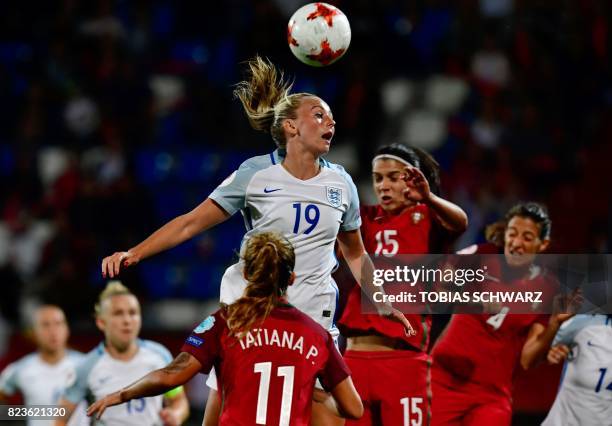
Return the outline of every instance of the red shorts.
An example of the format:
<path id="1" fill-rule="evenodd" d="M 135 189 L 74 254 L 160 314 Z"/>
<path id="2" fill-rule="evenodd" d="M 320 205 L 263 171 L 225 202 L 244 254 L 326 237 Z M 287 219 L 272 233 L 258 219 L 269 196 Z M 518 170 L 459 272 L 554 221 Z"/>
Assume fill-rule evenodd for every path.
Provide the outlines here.
<path id="1" fill-rule="evenodd" d="M 350 426 L 358 425 L 363 426 L 379 425 L 416 426 L 429 425 L 431 416 L 430 407 L 431 403 L 430 380 L 431 357 L 426 353 L 404 350 L 382 351 L 357 351 L 347 350 L 343 356 L 351 371 L 351 376 L 357 390 L 362 399 L 365 411 L 363 417 L 358 420 L 347 420 L 345 425 Z"/>
<path id="2" fill-rule="evenodd" d="M 512 410 L 511 402 L 508 396 L 473 383 L 465 383 L 458 385 L 451 375 L 441 368 L 435 366 L 432 370 L 432 388 L 433 400 L 432 409 L 433 417 L 432 426 L 479 426 L 484 425 L 511 426 Z"/>

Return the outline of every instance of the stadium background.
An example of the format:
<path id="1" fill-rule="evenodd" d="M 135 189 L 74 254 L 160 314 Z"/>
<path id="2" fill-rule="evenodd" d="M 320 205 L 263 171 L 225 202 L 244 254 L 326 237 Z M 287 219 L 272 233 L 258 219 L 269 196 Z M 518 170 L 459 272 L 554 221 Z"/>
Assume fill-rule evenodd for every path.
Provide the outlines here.
<path id="1" fill-rule="evenodd" d="M 87 351 L 101 338 L 92 321 L 93 303 L 104 282 L 100 274 L 100 259 L 114 251 L 129 248 L 165 221 L 194 207 L 247 157 L 275 149 L 270 138 L 251 130 L 238 102 L 231 98 L 232 85 L 241 80 L 241 63 L 257 53 L 267 57 L 295 78 L 295 90 L 314 92 L 331 104 L 338 127 L 328 160 L 345 165 L 358 184 L 363 202 L 373 202 L 369 181 L 370 156 L 380 144 L 401 141 L 428 149 L 441 162 L 444 195 L 467 210 L 471 225 L 456 247 L 482 241 L 483 225 L 497 219 L 514 201 L 532 199 L 547 203 L 553 220 L 553 253 L 609 253 L 612 203 L 607 166 L 612 155 L 611 3 L 605 0 L 503 0 L 335 1 L 352 22 L 353 38 L 348 54 L 335 65 L 321 69 L 306 67 L 292 56 L 286 44 L 286 22 L 295 9 L 308 1 L 267 0 L 181 1 L 3 1 L 0 16 L 0 242 L 0 368 L 33 348 L 24 330 L 34 305 L 43 300 L 64 307 L 73 331 L 71 346 Z M 123 275 L 122 280 L 138 293 L 144 308 L 143 335 L 165 342 L 174 353 L 191 325 L 215 307 L 220 277 L 234 256 L 243 231 L 242 218 L 235 217 L 201 237 L 147 261 Z M 539 419 L 550 403 L 558 383 L 558 370 L 545 367 L 520 378 L 516 395 L 517 425 Z M 204 399 L 201 380 L 189 388 L 195 425 Z"/>

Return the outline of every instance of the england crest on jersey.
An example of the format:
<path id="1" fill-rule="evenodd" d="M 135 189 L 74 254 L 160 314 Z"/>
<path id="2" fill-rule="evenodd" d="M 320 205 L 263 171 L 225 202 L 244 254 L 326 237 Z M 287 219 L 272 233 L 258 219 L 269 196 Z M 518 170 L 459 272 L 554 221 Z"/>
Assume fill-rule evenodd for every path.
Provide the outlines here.
<path id="1" fill-rule="evenodd" d="M 342 189 L 333 187 L 326 187 L 326 191 L 327 199 L 329 202 L 333 207 L 340 207 L 342 204 Z"/>

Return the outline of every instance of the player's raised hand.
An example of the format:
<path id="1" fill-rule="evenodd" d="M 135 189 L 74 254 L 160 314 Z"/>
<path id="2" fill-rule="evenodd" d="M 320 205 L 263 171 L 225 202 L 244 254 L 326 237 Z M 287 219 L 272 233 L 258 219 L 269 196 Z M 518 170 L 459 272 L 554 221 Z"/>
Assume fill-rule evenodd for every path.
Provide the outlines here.
<path id="1" fill-rule="evenodd" d="M 431 193 L 429 184 L 423 173 L 418 168 L 411 166 L 406 166 L 403 170 L 402 178 L 406 183 L 406 188 L 404 191 L 404 195 L 407 200 L 418 202 L 429 199 Z"/>
<path id="2" fill-rule="evenodd" d="M 162 421 L 164 426 L 178 426 L 182 423 L 181 422 L 177 413 L 173 410 L 167 407 L 160 411 L 160 418 Z"/>
<path id="3" fill-rule="evenodd" d="M 91 416 L 96 415 L 96 420 L 100 420 L 106 408 L 112 406 L 117 405 L 123 403 L 121 395 L 121 391 L 118 391 L 108 395 L 92 404 L 87 410 L 87 415 L 91 417 Z"/>
<path id="4" fill-rule="evenodd" d="M 104 258 L 102 262 L 102 267 L 101 271 L 104 278 L 112 278 L 116 277 L 120 273 L 122 269 L 138 263 L 140 259 L 133 253 L 129 251 L 122 252 L 116 252 L 113 254 Z"/>
<path id="5" fill-rule="evenodd" d="M 380 312 L 389 319 L 399 323 L 403 325 L 407 336 L 412 336 L 416 335 L 416 332 L 409 321 L 402 312 L 393 307 L 389 305 L 386 305 L 383 312 Z"/>
<path id="6" fill-rule="evenodd" d="M 569 354 L 570 350 L 568 346 L 561 344 L 562 345 L 557 345 L 550 348 L 547 355 L 547 360 L 550 364 L 554 365 L 559 364 L 565 360 Z"/>
<path id="7" fill-rule="evenodd" d="M 581 289 L 577 288 L 567 295 L 557 295 L 553 300 L 553 308 L 550 322 L 558 326 L 572 317 L 578 312 L 583 302 L 583 294 Z"/>

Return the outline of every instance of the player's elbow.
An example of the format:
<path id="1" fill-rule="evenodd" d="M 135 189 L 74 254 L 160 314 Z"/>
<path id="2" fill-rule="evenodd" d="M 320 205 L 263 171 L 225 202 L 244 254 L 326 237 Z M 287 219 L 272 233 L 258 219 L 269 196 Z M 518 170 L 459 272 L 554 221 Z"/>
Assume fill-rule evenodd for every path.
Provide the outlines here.
<path id="1" fill-rule="evenodd" d="M 459 207 L 457 212 L 453 219 L 448 221 L 447 227 L 448 227 L 450 232 L 460 234 L 466 231 L 469 224 L 468 215 L 461 209 Z"/>
<path id="2" fill-rule="evenodd" d="M 332 391 L 332 394 L 337 403 L 341 416 L 350 419 L 358 419 L 362 417 L 364 412 L 364 408 L 360 397 L 354 386 L 350 377 L 348 377 Z"/>
<path id="3" fill-rule="evenodd" d="M 355 420 L 359 419 L 363 416 L 364 412 L 364 408 L 361 399 L 357 398 L 349 404 L 344 410 L 343 414 L 345 418 Z"/>
<path id="4" fill-rule="evenodd" d="M 458 223 L 458 232 L 462 233 L 467 230 L 469 223 L 468 217 L 466 213 L 462 211 L 461 210 L 462 214 L 460 216 Z"/>
<path id="5" fill-rule="evenodd" d="M 523 370 L 527 370 L 531 368 L 536 364 L 536 360 L 534 356 L 531 354 L 527 352 L 527 354 L 524 350 L 523 352 L 520 359 L 520 364 L 523 369 Z"/>

